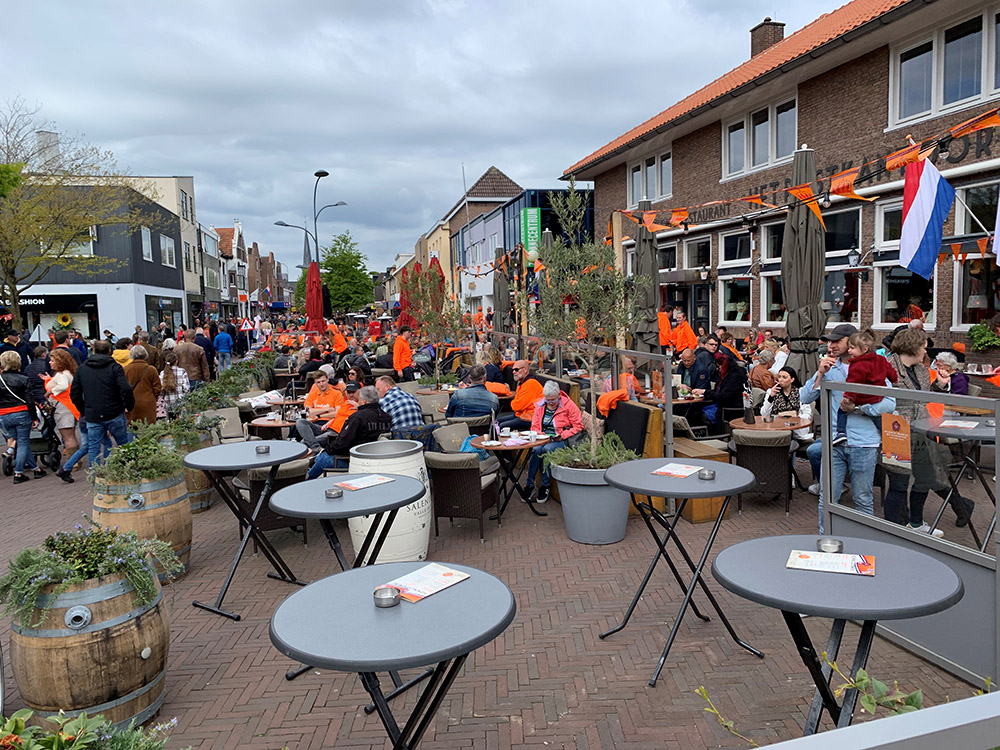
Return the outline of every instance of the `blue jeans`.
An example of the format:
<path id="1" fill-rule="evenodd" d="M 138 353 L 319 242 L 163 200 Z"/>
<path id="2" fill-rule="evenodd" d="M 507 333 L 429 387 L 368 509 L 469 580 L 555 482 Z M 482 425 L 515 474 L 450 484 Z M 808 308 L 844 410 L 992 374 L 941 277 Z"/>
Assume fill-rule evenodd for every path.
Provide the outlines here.
<path id="1" fill-rule="evenodd" d="M 333 468 L 342 469 L 347 468 L 348 464 L 347 460 L 343 458 L 334 456 L 324 451 L 317 456 L 313 465 L 308 472 L 306 479 L 311 480 L 321 476 L 325 468 Z"/>
<path id="2" fill-rule="evenodd" d="M 103 459 L 99 454 L 101 445 L 109 434 L 115 441 L 116 445 L 123 445 L 131 442 L 132 437 L 127 428 L 127 421 L 124 413 L 117 417 L 103 422 L 87 422 L 87 431 L 88 459 L 90 468 L 98 465 Z"/>
<path id="3" fill-rule="evenodd" d="M 533 487 L 536 474 L 542 467 L 541 480 L 541 487 L 548 487 L 550 483 L 550 474 L 548 469 L 544 468 L 543 459 L 544 455 L 560 448 L 565 447 L 565 441 L 554 441 L 532 448 L 527 471 L 527 487 Z"/>
<path id="4" fill-rule="evenodd" d="M 15 463 L 14 467 L 15 475 L 21 475 L 25 468 L 34 470 L 38 468 L 30 448 L 30 434 L 32 427 L 32 420 L 29 411 L 22 411 L 0 416 L 0 425 L 7 437 L 16 441 Z"/>
<path id="5" fill-rule="evenodd" d="M 218 351 L 219 367 L 220 371 L 228 369 L 231 365 L 231 352 L 227 351 L 226 352 Z"/>
<path id="6" fill-rule="evenodd" d="M 806 453 L 812 469 L 813 478 L 817 481 L 819 481 L 822 458 L 822 442 L 817 440 L 806 447 Z"/>
<path id="7" fill-rule="evenodd" d="M 856 510 L 874 516 L 873 497 L 873 488 L 874 472 L 879 452 L 879 447 L 852 447 L 845 444 L 831 446 L 832 489 L 833 497 L 839 500 L 847 473 L 851 473 L 851 488 L 854 503 Z M 821 477 L 820 483 L 821 487 L 818 508 L 820 534 L 824 534 L 823 515 L 824 502 L 823 489 L 823 481 Z"/>
<path id="8" fill-rule="evenodd" d="M 516 414 L 507 414 L 497 418 L 498 424 L 501 429 L 506 428 L 519 431 L 524 430 L 530 430 L 531 426 L 531 423 L 516 416 Z"/>
<path id="9" fill-rule="evenodd" d="M 78 449 L 68 460 L 62 467 L 62 470 L 67 472 L 71 471 L 78 461 L 84 457 L 89 455 L 89 438 L 86 420 L 81 416 L 79 424 L 81 438 L 81 442 Z M 102 461 L 106 459 L 110 452 L 112 445 L 111 438 L 106 434 L 103 442 Z"/>

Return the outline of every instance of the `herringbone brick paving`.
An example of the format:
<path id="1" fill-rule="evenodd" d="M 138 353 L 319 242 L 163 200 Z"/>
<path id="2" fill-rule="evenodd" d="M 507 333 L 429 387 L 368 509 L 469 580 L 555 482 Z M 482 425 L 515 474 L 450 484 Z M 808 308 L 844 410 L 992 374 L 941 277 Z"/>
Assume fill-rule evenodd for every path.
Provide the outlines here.
<path id="1" fill-rule="evenodd" d="M 618 621 L 648 565 L 654 546 L 639 518 L 630 519 L 626 540 L 616 545 L 593 547 L 571 543 L 564 533 L 559 505 L 549 502 L 547 518 L 536 518 L 517 502 L 509 506 L 502 528 L 488 523 L 485 543 L 480 545 L 476 523 L 442 521 L 440 538 L 431 537 L 430 559 L 472 565 L 497 575 L 514 590 L 519 612 L 506 633 L 471 655 L 421 744 L 429 750 L 532 748 L 626 749 L 739 747 L 743 744 L 720 728 L 693 690 L 704 684 L 720 710 L 757 743 L 768 744 L 800 735 L 812 693 L 811 683 L 794 650 L 779 613 L 730 595 L 709 578 L 709 583 L 740 635 L 767 654 L 761 661 L 734 644 L 717 618 L 705 623 L 688 614 L 656 689 L 647 686 L 682 595 L 664 566 L 659 566 L 627 629 L 603 641 L 596 635 Z M 267 633 L 269 616 L 293 588 L 264 576 L 269 567 L 263 555 L 245 557 L 225 603 L 243 617 L 237 623 L 191 607 L 191 600 L 213 601 L 238 543 L 236 522 L 222 503 L 195 517 L 191 573 L 168 590 L 172 637 L 162 717 L 180 720 L 169 747 L 265 749 L 382 748 L 389 746 L 378 718 L 362 713 L 368 699 L 356 675 L 313 670 L 292 683 L 283 679 L 290 662 L 271 647 Z M 0 553 L 4 559 L 56 530 L 70 528 L 90 506 L 89 486 L 82 480 L 70 486 L 50 477 L 15 487 L 4 478 L 0 495 L 9 521 L 0 530 Z M 815 532 L 815 498 L 797 491 L 788 519 L 779 503 L 747 497 L 743 513 L 724 522 L 714 551 L 744 539 L 773 534 Z M 971 696 L 973 687 L 878 638 L 869 665 L 875 676 L 898 680 L 903 687 L 921 687 L 930 705 Z M 339 570 L 317 524 L 306 548 L 292 531 L 270 532 L 278 548 L 300 579 L 314 580 Z M 710 526 L 681 522 L 681 533 L 690 549 L 700 550 Z M 807 625 L 819 649 L 825 644 L 830 621 L 809 619 Z M 416 702 L 416 690 L 392 702 L 397 716 L 405 716 Z M 22 706 L 7 665 L 8 713 Z M 694 599 L 706 613 L 712 610 L 700 592 Z M 1 636 L 6 649 L 10 621 L 3 620 Z M 984 502 L 975 516 L 986 529 Z M 948 523 L 949 539 L 963 534 Z M 853 654 L 847 648 L 840 661 L 849 664 Z"/>

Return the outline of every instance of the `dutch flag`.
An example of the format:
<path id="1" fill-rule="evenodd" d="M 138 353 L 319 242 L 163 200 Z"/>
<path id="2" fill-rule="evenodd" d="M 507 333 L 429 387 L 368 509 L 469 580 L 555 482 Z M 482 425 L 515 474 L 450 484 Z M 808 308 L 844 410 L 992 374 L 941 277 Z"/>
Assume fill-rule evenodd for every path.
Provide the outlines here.
<path id="1" fill-rule="evenodd" d="M 265 290 L 269 298 L 271 297 L 271 289 L 270 285 L 268 285 Z"/>
<path id="2" fill-rule="evenodd" d="M 902 226 L 900 242 L 900 264 L 916 274 L 930 280 L 940 251 L 944 223 L 949 213 L 955 197 L 955 190 L 940 174 L 931 162 L 922 159 L 906 166 Z"/>

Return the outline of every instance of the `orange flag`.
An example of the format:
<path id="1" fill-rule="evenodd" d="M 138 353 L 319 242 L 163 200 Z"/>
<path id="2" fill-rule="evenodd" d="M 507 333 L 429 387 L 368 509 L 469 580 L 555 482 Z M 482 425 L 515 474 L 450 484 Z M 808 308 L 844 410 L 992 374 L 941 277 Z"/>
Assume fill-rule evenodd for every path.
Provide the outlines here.
<path id="1" fill-rule="evenodd" d="M 680 226 L 682 222 L 686 221 L 688 218 L 688 212 L 687 208 L 677 208 L 671 210 L 671 216 L 668 222 L 669 225 L 674 226 Z"/>
<path id="2" fill-rule="evenodd" d="M 788 188 L 787 192 L 797 198 L 802 202 L 808 205 L 810 209 L 818 218 L 825 231 L 825 224 L 816 199 L 811 187 L 808 183 Z"/>
<path id="3" fill-rule="evenodd" d="M 985 255 L 988 242 L 990 238 L 986 237 L 977 240 L 977 245 L 980 251 L 981 255 Z"/>
<path id="4" fill-rule="evenodd" d="M 643 213 L 643 217 L 642 224 L 651 232 L 656 232 L 668 229 L 667 226 L 656 224 L 654 220 L 658 212 L 654 211 L 648 211 Z"/>
<path id="5" fill-rule="evenodd" d="M 952 254 L 955 260 L 958 260 L 960 251 L 963 243 L 951 243 L 950 248 L 951 246 Z"/>
<path id="6" fill-rule="evenodd" d="M 920 144 L 913 144 L 890 154 L 886 158 L 886 169 L 892 171 L 919 160 L 920 156 Z"/>
<path id="7" fill-rule="evenodd" d="M 954 138 L 959 138 L 981 129 L 992 127 L 1000 126 L 1000 109 L 994 107 L 994 109 L 976 116 L 951 128 L 948 133 Z"/>
<path id="8" fill-rule="evenodd" d="M 777 208 L 772 204 L 768 203 L 764 201 L 761 194 L 757 194 L 741 198 L 740 200 L 748 203 L 757 204 L 769 208 Z"/>
<path id="9" fill-rule="evenodd" d="M 850 169 L 835 175 L 831 179 L 831 193 L 854 199 L 865 201 L 874 201 L 877 197 L 866 198 L 859 195 L 854 191 L 854 184 L 860 170 L 860 166 L 859 168 Z"/>

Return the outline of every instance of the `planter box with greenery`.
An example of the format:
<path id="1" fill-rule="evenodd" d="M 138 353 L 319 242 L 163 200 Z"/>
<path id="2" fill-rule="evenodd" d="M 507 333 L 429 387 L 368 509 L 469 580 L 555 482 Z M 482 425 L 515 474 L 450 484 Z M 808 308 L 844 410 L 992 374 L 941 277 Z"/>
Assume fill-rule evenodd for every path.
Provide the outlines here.
<path id="1" fill-rule="evenodd" d="M 8 573 L 0 579 L 0 601 L 12 619 L 10 651 L 14 676 L 25 704 L 39 712 L 80 712 L 115 701 L 119 703 L 103 712 L 112 723 L 145 722 L 156 713 L 162 701 L 164 675 L 169 645 L 169 624 L 152 562 L 154 558 L 170 575 L 181 570 L 181 565 L 168 544 L 107 528 L 78 526 L 76 531 L 47 537 L 40 547 L 23 549 L 10 561 Z"/>

